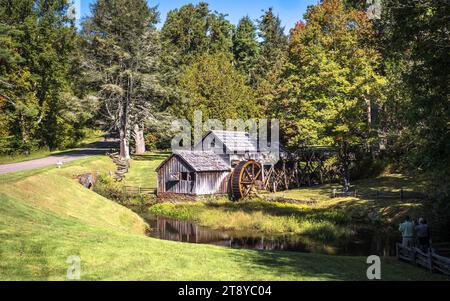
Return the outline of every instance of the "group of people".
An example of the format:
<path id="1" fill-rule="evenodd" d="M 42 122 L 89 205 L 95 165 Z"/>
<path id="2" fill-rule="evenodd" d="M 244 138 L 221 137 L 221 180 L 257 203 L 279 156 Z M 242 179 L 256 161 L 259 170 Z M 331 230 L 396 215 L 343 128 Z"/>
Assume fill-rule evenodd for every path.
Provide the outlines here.
<path id="1" fill-rule="evenodd" d="M 402 241 L 402 246 L 410 248 L 416 246 L 424 252 L 428 252 L 431 243 L 430 232 L 427 222 L 423 217 L 413 221 L 410 216 L 407 216 L 404 222 L 400 224 L 399 229 L 402 235 L 403 240 Z"/>

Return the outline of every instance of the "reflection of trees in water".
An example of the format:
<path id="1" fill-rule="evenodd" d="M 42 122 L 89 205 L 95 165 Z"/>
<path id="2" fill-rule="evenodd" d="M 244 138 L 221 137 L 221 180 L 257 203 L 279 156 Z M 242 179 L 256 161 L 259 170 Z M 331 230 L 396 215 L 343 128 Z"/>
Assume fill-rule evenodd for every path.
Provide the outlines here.
<path id="1" fill-rule="evenodd" d="M 292 246 L 284 237 L 276 238 L 278 239 L 261 237 L 235 237 L 228 233 L 206 229 L 188 221 L 175 220 L 159 217 L 158 216 L 156 223 L 156 229 L 154 229 L 159 239 L 193 243 L 205 243 L 240 248 L 267 250 L 286 250 L 291 249 L 299 250 L 300 248 L 297 242 L 295 246 Z"/>
<path id="2" fill-rule="evenodd" d="M 151 236 L 165 240 L 193 243 L 211 244 L 229 247 L 240 248 L 264 250 L 277 250 L 345 255 L 364 256 L 375 254 L 383 256 L 394 255 L 394 240 L 383 233 L 378 234 L 366 232 L 361 233 L 351 241 L 344 241 L 333 244 L 328 244 L 305 237 L 297 235 L 273 236 L 246 236 L 224 231 L 217 231 L 201 227 L 192 222 L 165 218 L 159 217 L 149 223 L 153 226 Z"/>
<path id="3" fill-rule="evenodd" d="M 219 232 L 214 232 L 200 227 L 188 221 L 173 220 L 157 217 L 157 228 L 156 230 L 158 234 L 159 238 L 166 240 L 195 243 L 208 243 L 216 241 L 220 241 L 226 239 L 226 237 L 222 237 Z"/>

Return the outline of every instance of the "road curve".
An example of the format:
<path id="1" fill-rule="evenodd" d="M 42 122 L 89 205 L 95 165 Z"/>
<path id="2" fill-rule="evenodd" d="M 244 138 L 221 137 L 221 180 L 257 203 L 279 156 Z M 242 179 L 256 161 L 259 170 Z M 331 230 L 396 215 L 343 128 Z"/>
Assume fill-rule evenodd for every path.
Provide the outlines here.
<path id="1" fill-rule="evenodd" d="M 43 158 L 27 161 L 15 163 L 7 164 L 0 165 L 0 175 L 10 173 L 29 170 L 53 165 L 56 167 L 58 162 L 65 163 L 92 156 L 105 154 L 111 150 L 112 148 L 116 147 L 116 143 L 108 141 L 109 142 L 98 142 L 93 144 L 88 147 L 72 151 L 63 152 Z"/>

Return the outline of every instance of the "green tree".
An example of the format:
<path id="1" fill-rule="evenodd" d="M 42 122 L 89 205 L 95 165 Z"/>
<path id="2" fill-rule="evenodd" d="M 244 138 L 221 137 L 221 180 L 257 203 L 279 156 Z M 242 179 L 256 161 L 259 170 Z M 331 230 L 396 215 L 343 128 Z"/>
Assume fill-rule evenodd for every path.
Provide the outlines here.
<path id="1" fill-rule="evenodd" d="M 85 20 L 83 24 L 83 36 L 85 40 L 86 63 L 86 78 L 92 89 L 100 99 L 101 105 L 101 115 L 110 128 L 118 131 L 120 135 L 120 157 L 128 159 L 130 155 L 130 140 L 133 133 L 137 144 L 143 143 L 142 127 L 157 105 L 159 97 L 164 93 L 159 82 L 159 62 L 160 44 L 155 26 L 158 18 L 156 8 L 150 8 L 145 0 L 99 0 L 92 5 L 92 16 Z"/>
<path id="2" fill-rule="evenodd" d="M 36 1 L 0 0 L 0 42 L 3 46 L 0 55 L 0 60 L 5 63 L 0 71 L 2 83 L 0 87 L 4 98 L 9 100 L 8 112 L 11 117 L 10 132 L 21 144 L 18 149 L 22 148 L 26 151 L 33 147 L 30 143 L 53 148 L 66 146 L 74 141 L 70 138 L 78 135 L 66 136 L 68 128 L 76 131 L 73 123 L 69 120 L 64 119 L 64 111 L 71 108 L 64 105 L 63 93 L 72 93 L 70 70 L 72 62 L 70 58 L 72 52 L 76 47 L 76 32 L 73 21 L 68 16 L 69 4 L 65 1 Z M 37 120 L 30 122 L 22 121 L 28 118 Z M 22 117 L 26 111 L 27 118 Z M 27 127 L 32 124 L 33 130 Z"/>
<path id="3" fill-rule="evenodd" d="M 164 47 L 174 59 L 173 64 L 179 67 L 183 65 L 189 64 L 194 60 L 196 56 L 208 53 L 227 52 L 231 51 L 232 42 L 231 40 L 233 27 L 230 22 L 226 20 L 226 15 L 220 14 L 216 12 L 211 12 L 208 4 L 201 1 L 198 5 L 188 4 L 169 12 L 161 32 Z"/>
<path id="4" fill-rule="evenodd" d="M 396 0 L 384 3 L 382 25 L 384 36 L 386 59 L 391 67 L 387 70 L 389 78 L 395 79 L 389 87 L 390 95 L 387 105 L 391 108 L 400 108 L 404 119 L 398 132 L 401 152 L 404 156 L 402 161 L 410 164 L 414 169 L 431 173 L 439 187 L 437 191 L 446 192 L 443 198 L 450 196 L 450 189 L 448 184 L 450 179 L 450 104 L 449 91 L 450 75 L 448 71 L 450 67 L 448 24 L 450 20 L 450 7 L 446 1 L 434 0 L 422 0 L 407 4 L 403 1 Z"/>
<path id="5" fill-rule="evenodd" d="M 281 26 L 281 21 L 279 17 L 274 15 L 273 8 L 269 8 L 261 17 L 258 23 L 259 36 L 262 41 L 260 46 L 261 48 L 259 60 L 260 62 L 260 70 L 263 75 L 267 74 L 271 69 L 280 59 L 283 55 L 286 50 L 287 42 L 287 38 L 284 32 L 284 27 Z"/>
<path id="6" fill-rule="evenodd" d="M 256 71 L 257 61 L 259 50 L 259 45 L 257 39 L 257 29 L 255 25 L 249 17 L 245 15 L 239 22 L 235 31 L 233 35 L 233 52 L 235 64 L 237 69 L 247 76 L 249 83 L 254 84 L 255 82 Z"/>
<path id="7" fill-rule="evenodd" d="M 276 107 L 284 125 L 283 130 L 290 146 L 309 145 L 335 145 L 340 150 L 344 172 L 348 173 L 346 160 L 351 145 L 365 145 L 368 151 L 377 135 L 377 124 L 372 118 L 374 109 L 383 101 L 383 89 L 385 80 L 378 70 L 381 58 L 377 50 L 371 46 L 370 40 L 374 33 L 372 24 L 364 12 L 346 8 L 340 0 L 330 0 L 309 8 L 305 16 L 306 24 L 299 22 L 291 33 L 287 63 L 285 67 L 283 83 L 280 88 L 280 97 Z"/>
<path id="8" fill-rule="evenodd" d="M 275 15 L 272 8 L 269 8 L 261 17 L 258 23 L 259 36 L 261 40 L 259 54 L 257 59 L 258 63 L 257 67 L 256 88 L 258 101 L 266 115 L 270 114 L 270 108 L 274 100 L 277 93 L 276 89 L 281 80 L 283 67 L 286 57 L 287 38 L 284 33 L 284 27 L 281 26 L 281 21 L 279 17 Z"/>
<path id="9" fill-rule="evenodd" d="M 185 117 L 192 119 L 194 111 L 198 110 L 202 111 L 204 119 L 217 119 L 224 122 L 228 119 L 232 119 L 241 118 L 245 119 L 256 117 L 258 110 L 256 106 L 252 89 L 246 85 L 246 80 L 244 76 L 232 66 L 231 60 L 228 54 L 220 53 L 216 54 L 205 54 L 199 57 L 196 62 L 188 68 L 181 77 L 179 85 L 184 97 L 182 103 L 177 105 L 175 110 L 180 117 Z"/>

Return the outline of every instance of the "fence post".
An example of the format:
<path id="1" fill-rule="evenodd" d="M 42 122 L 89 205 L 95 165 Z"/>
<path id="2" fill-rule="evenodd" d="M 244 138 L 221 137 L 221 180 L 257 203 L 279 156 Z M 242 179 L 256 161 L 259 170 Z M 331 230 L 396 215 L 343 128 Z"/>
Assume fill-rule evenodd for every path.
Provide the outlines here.
<path id="1" fill-rule="evenodd" d="M 403 201 L 404 195 L 403 187 L 402 189 L 401 187 L 400 194 L 401 201 Z"/>
<path id="2" fill-rule="evenodd" d="M 336 196 L 336 189 L 333 189 L 333 198 L 337 197 Z"/>
<path id="3" fill-rule="evenodd" d="M 428 251 L 428 255 L 430 271 L 433 272 L 434 268 L 433 270 L 433 259 L 432 261 L 433 254 L 431 248 L 429 248 Z"/>
<path id="4" fill-rule="evenodd" d="M 399 255 L 399 243 L 396 243 L 396 256 L 398 260 L 400 256 Z"/>
<path id="5" fill-rule="evenodd" d="M 141 193 L 141 185 L 139 185 L 139 191 L 138 191 L 140 195 Z"/>

